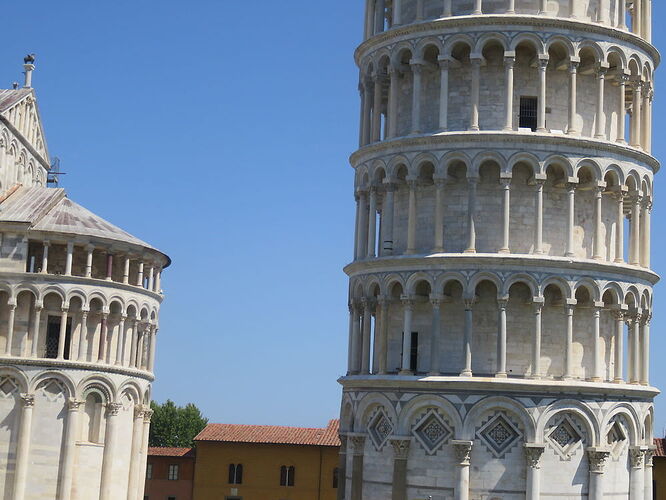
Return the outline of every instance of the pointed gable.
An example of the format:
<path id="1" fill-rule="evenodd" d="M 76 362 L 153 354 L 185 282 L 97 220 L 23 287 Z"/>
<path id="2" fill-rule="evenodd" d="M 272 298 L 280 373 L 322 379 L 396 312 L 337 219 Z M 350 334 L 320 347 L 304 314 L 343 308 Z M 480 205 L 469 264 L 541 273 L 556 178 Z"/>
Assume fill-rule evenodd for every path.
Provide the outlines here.
<path id="1" fill-rule="evenodd" d="M 25 145 L 29 145 L 32 150 L 37 153 L 46 164 L 50 162 L 42 123 L 35 95 L 33 89 L 23 88 L 21 89 L 0 89 L 0 117 L 5 123 L 9 124 L 18 137 Z"/>

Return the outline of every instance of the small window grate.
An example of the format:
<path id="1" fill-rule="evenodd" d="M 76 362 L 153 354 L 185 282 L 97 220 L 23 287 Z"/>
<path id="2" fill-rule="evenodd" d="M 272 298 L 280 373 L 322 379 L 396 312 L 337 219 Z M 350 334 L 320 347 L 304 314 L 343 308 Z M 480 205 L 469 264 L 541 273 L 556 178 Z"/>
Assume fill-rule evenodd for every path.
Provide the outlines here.
<path id="1" fill-rule="evenodd" d="M 519 128 L 528 128 L 535 132 L 537 128 L 538 100 L 536 97 L 521 97 L 520 100 Z"/>

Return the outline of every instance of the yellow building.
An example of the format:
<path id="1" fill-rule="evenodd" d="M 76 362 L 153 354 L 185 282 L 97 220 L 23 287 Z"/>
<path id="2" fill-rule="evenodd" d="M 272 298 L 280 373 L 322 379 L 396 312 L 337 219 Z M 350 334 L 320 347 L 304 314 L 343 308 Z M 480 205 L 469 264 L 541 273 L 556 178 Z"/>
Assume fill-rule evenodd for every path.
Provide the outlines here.
<path id="1" fill-rule="evenodd" d="M 653 460 L 653 499 L 644 499 L 647 500 L 666 500 L 666 439 L 658 439 L 655 439 L 656 448 Z"/>
<path id="2" fill-rule="evenodd" d="M 335 500 L 337 495 L 339 451 L 338 420 L 332 420 L 326 428 L 306 428 L 220 424 L 210 424 L 195 438 L 197 453 L 194 486 L 194 500 Z"/>

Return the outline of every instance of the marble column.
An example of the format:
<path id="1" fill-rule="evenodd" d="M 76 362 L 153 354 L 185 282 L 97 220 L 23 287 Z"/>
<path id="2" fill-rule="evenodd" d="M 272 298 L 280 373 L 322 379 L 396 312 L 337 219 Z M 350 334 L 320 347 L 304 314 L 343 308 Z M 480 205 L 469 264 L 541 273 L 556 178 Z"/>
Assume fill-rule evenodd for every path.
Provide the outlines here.
<path id="1" fill-rule="evenodd" d="M 593 309 L 593 348 L 594 352 L 593 361 L 593 371 L 591 379 L 592 382 L 603 382 L 603 357 L 601 341 L 601 323 L 600 325 L 601 311 L 604 306 L 604 302 L 595 302 Z"/>
<path id="2" fill-rule="evenodd" d="M 452 15 L 452 0 L 443 0 L 443 6 L 442 17 L 444 18 L 453 16 Z"/>
<path id="3" fill-rule="evenodd" d="M 623 372 L 624 348 L 623 349 L 624 333 L 624 322 L 625 318 L 624 314 L 621 310 L 617 310 L 612 312 L 616 323 L 615 332 L 615 357 L 614 364 L 615 366 L 614 383 L 624 383 Z"/>
<path id="4" fill-rule="evenodd" d="M 155 361 L 156 359 L 156 355 L 157 335 L 158 329 L 157 325 L 152 325 L 150 333 L 150 340 L 149 359 L 147 365 L 147 371 L 154 372 Z"/>
<path id="5" fill-rule="evenodd" d="M 500 181 L 503 193 L 502 200 L 502 209 L 503 215 L 502 219 L 503 235 L 503 242 L 502 246 L 499 250 L 499 253 L 510 253 L 510 216 L 511 182 L 511 178 L 501 177 Z"/>
<path id="6" fill-rule="evenodd" d="M 107 351 L 108 320 L 108 313 L 104 312 L 101 313 L 101 317 L 100 336 L 97 362 L 102 363 L 106 361 Z"/>
<path id="7" fill-rule="evenodd" d="M 383 83 L 383 76 L 378 72 L 376 72 L 372 75 L 373 79 L 373 101 L 371 138 L 372 142 L 379 142 L 381 139 L 381 127 L 382 105 Z"/>
<path id="8" fill-rule="evenodd" d="M 86 264 L 85 277 L 87 278 L 91 278 L 92 276 L 93 257 L 94 247 L 91 245 L 87 245 L 86 248 Z"/>
<path id="9" fill-rule="evenodd" d="M 411 367 L 411 348 L 412 328 L 413 310 L 414 302 L 410 297 L 405 295 L 401 298 L 403 305 L 404 314 L 403 325 L 403 337 L 402 358 L 402 362 L 400 374 L 403 375 L 412 375 L 413 373 Z"/>
<path id="10" fill-rule="evenodd" d="M 642 100 L 642 86 L 640 81 L 636 81 L 632 83 L 633 93 L 633 105 L 631 123 L 632 131 L 631 146 L 637 148 L 641 148 L 642 142 L 641 130 L 642 116 L 641 112 Z"/>
<path id="11" fill-rule="evenodd" d="M 567 217 L 568 221 L 567 228 L 567 243 L 565 255 L 567 257 L 575 257 L 574 248 L 574 239 L 575 217 L 575 200 L 576 184 L 572 183 L 568 183 L 567 186 L 568 206 Z"/>
<path id="12" fill-rule="evenodd" d="M 473 376 L 472 367 L 472 344 L 473 322 L 473 305 L 475 301 L 475 297 L 464 298 L 465 316 L 464 324 L 463 347 L 463 369 L 460 376 L 469 377 Z"/>
<path id="13" fill-rule="evenodd" d="M 387 118 L 388 122 L 388 138 L 393 138 L 397 136 L 398 117 L 398 104 L 399 90 L 400 74 L 398 70 L 392 66 L 389 66 L 389 76 L 390 80 L 389 93 L 388 114 Z"/>
<path id="14" fill-rule="evenodd" d="M 591 447 L 586 450 L 588 459 L 590 479 L 588 496 L 589 500 L 603 500 L 604 496 L 604 473 L 606 464 L 611 452 L 604 449 Z"/>
<path id="15" fill-rule="evenodd" d="M 32 329 L 31 358 L 38 358 L 39 335 L 41 320 L 41 315 L 43 308 L 42 302 L 37 302 L 33 308 Z"/>
<path id="16" fill-rule="evenodd" d="M 26 491 L 28 484 L 28 476 L 32 423 L 32 416 L 35 400 L 34 394 L 21 394 L 21 412 L 16 452 L 16 464 L 14 478 L 14 495 L 12 500 L 24 500 Z"/>
<path id="17" fill-rule="evenodd" d="M 618 80 L 619 95 L 617 112 L 618 114 L 618 122 L 616 143 L 626 144 L 626 122 L 626 85 L 629 77 L 623 73 L 618 75 L 617 82 Z"/>
<path id="18" fill-rule="evenodd" d="M 456 469 L 456 480 L 454 488 L 454 500 L 469 500 L 471 452 L 473 444 L 473 441 L 452 440 L 451 444 L 453 448 L 457 464 Z"/>
<path id="19" fill-rule="evenodd" d="M 641 225 L 642 229 L 641 238 L 641 265 L 646 268 L 651 268 L 651 222 L 652 200 L 645 196 L 642 203 L 642 218 Z"/>
<path id="20" fill-rule="evenodd" d="M 402 0 L 393 0 L 393 21 L 392 26 L 398 26 L 402 24 Z"/>
<path id="21" fill-rule="evenodd" d="M 605 79 L 607 68 L 601 65 L 596 68 L 597 86 L 597 103 L 595 127 L 595 138 L 604 140 L 606 139 L 605 128 L 605 124 L 606 118 L 604 110 L 605 84 Z"/>
<path id="22" fill-rule="evenodd" d="M 524 448 L 527 474 L 526 491 L 526 500 L 540 500 L 540 478 L 541 458 L 545 450 L 545 446 L 541 444 L 525 443 Z"/>
<path id="23" fill-rule="evenodd" d="M 417 60 L 413 60 L 410 62 L 413 78 L 412 101 L 412 119 L 411 134 L 421 134 L 421 105 L 422 83 L 422 79 L 423 61 Z"/>
<path id="24" fill-rule="evenodd" d="M 376 247 L 377 225 L 377 189 L 375 186 L 371 186 L 370 190 L 368 214 L 367 246 L 366 258 L 372 258 L 376 257 Z"/>
<path id="25" fill-rule="evenodd" d="M 373 310 L 373 303 L 370 299 L 363 298 L 362 301 L 363 310 L 362 347 L 361 374 L 368 375 L 370 372 L 371 342 L 371 333 Z"/>
<path id="26" fill-rule="evenodd" d="M 601 260 L 604 258 L 602 244 L 603 246 L 603 234 L 602 213 L 603 191 L 606 186 L 596 186 L 594 196 L 595 201 L 594 206 L 594 213 L 595 223 L 593 247 L 593 259 L 597 260 Z"/>
<path id="27" fill-rule="evenodd" d="M 496 378 L 507 378 L 507 313 L 508 297 L 498 298 L 499 320 L 499 327 L 497 347 L 497 365 Z"/>
<path id="28" fill-rule="evenodd" d="M 136 496 L 140 480 L 140 471 L 141 465 L 139 461 L 141 453 L 141 448 L 143 437 L 143 422 L 145 411 L 144 405 L 136 404 L 134 407 L 132 433 L 131 450 L 129 474 L 128 485 L 128 496 L 127 500 L 140 500 Z"/>
<path id="29" fill-rule="evenodd" d="M 382 255 L 393 256 L 393 244 L 394 222 L 394 209 L 395 183 L 384 181 L 385 189 L 385 194 L 382 211 L 382 219 L 381 223 L 382 227 Z"/>
<path id="30" fill-rule="evenodd" d="M 515 14 L 515 1 L 517 0 L 508 0 L 508 7 L 506 13 L 507 14 Z"/>
<path id="31" fill-rule="evenodd" d="M 114 459 L 116 448 L 117 423 L 122 405 L 118 403 L 106 403 L 106 427 L 102 465 L 102 470 L 100 488 L 100 500 L 114 500 L 113 493 L 113 489 L 114 483 L 113 479 Z"/>
<path id="32" fill-rule="evenodd" d="M 630 500 L 651 500 L 649 499 L 644 499 L 645 487 L 644 483 L 645 475 L 643 466 L 646 447 L 636 446 L 632 446 L 629 451 L 630 465 L 630 474 L 629 497 Z"/>
<path id="33" fill-rule="evenodd" d="M 640 193 L 634 193 L 632 201 L 632 207 L 630 231 L 630 242 L 631 246 L 630 257 L 630 265 L 639 266 L 641 262 L 640 261 L 641 252 L 640 237 L 641 233 L 640 220 L 642 197 Z"/>
<path id="34" fill-rule="evenodd" d="M 624 263 L 624 222 L 625 218 L 624 213 L 624 201 L 625 195 L 621 190 L 615 194 L 615 199 L 617 202 L 617 212 L 615 238 L 615 256 L 614 263 Z"/>
<path id="35" fill-rule="evenodd" d="M 68 316 L 68 307 L 62 307 L 60 325 L 58 341 L 58 349 L 57 358 L 61 360 L 65 359 L 65 346 L 67 326 Z"/>
<path id="36" fill-rule="evenodd" d="M 626 4 L 626 0 L 618 0 L 618 12 L 619 16 L 617 28 L 623 30 L 627 30 L 626 17 L 627 8 Z"/>
<path id="37" fill-rule="evenodd" d="M 430 294 L 430 300 L 432 307 L 432 321 L 430 355 L 430 368 L 429 375 L 434 376 L 440 375 L 440 353 L 441 347 L 440 343 L 441 331 L 441 304 L 444 297 L 438 294 Z"/>
<path id="38" fill-rule="evenodd" d="M 376 357 L 378 365 L 376 371 L 380 375 L 384 375 L 387 373 L 388 355 L 388 345 L 389 325 L 390 319 L 389 315 L 390 307 L 390 298 L 385 296 L 380 296 L 378 301 L 380 312 L 380 323 L 378 349 L 378 353 Z"/>
<path id="39" fill-rule="evenodd" d="M 407 180 L 409 188 L 408 224 L 407 233 L 407 245 L 406 254 L 413 254 L 417 253 L 416 245 L 417 225 L 417 200 L 416 196 L 417 184 L 417 179 L 413 178 Z"/>
<path id="40" fill-rule="evenodd" d="M 565 308 L 567 319 L 566 336 L 565 359 L 565 370 L 563 379 L 567 380 L 573 378 L 573 321 L 575 305 L 576 301 L 573 299 L 568 299 Z"/>
<path id="41" fill-rule="evenodd" d="M 511 131 L 514 129 L 513 122 L 513 111 L 514 89 L 514 76 L 515 52 L 512 52 L 510 56 L 506 51 L 505 54 L 504 60 L 505 78 L 505 120 L 504 131 Z"/>
<path id="42" fill-rule="evenodd" d="M 482 0 L 474 0 L 474 9 L 472 13 L 474 15 L 478 15 L 482 14 Z"/>
<path id="43" fill-rule="evenodd" d="M 73 242 L 69 242 L 67 243 L 66 258 L 65 275 L 67 276 L 71 276 L 72 274 L 73 254 L 74 250 L 74 246 Z"/>
<path id="44" fill-rule="evenodd" d="M 655 446 L 648 446 L 645 452 L 644 459 L 644 488 L 645 486 L 644 495 L 644 500 L 651 500 L 654 498 L 653 485 L 653 459 L 655 454 L 656 448 Z"/>
<path id="45" fill-rule="evenodd" d="M 67 402 L 67 415 L 65 425 L 65 434 L 64 439 L 63 454 L 61 462 L 61 480 L 58 486 L 58 500 L 70 500 L 71 496 L 74 472 L 74 466 L 75 460 L 79 409 L 85 402 L 70 398 Z"/>
<path id="46" fill-rule="evenodd" d="M 440 86 L 439 119 L 439 131 L 443 132 L 448 130 L 448 110 L 449 88 L 449 59 L 441 56 L 438 59 L 440 70 Z"/>
<path id="47" fill-rule="evenodd" d="M 476 253 L 476 231 L 475 227 L 476 207 L 476 197 L 477 187 L 479 179 L 476 177 L 467 177 L 468 187 L 468 196 L 467 219 L 467 234 L 468 238 L 467 247 L 464 253 Z"/>
<path id="48" fill-rule="evenodd" d="M 534 252 L 532 253 L 539 255 L 544 253 L 543 246 L 543 187 L 546 180 L 540 179 L 535 180 L 535 219 Z"/>
<path id="49" fill-rule="evenodd" d="M 339 434 L 340 443 L 338 463 L 338 486 L 336 494 L 336 500 L 345 500 L 346 484 L 347 453 L 347 438 L 344 434 Z"/>
<path id="50" fill-rule="evenodd" d="M 43 249 L 42 264 L 41 273 L 47 275 L 48 271 L 49 251 L 50 243 L 49 241 L 44 241 L 43 244 Z"/>
<path id="51" fill-rule="evenodd" d="M 357 435 L 355 434 L 348 437 L 352 444 L 353 449 L 352 464 L 351 496 L 351 500 L 362 500 L 363 492 L 363 468 L 365 442 L 366 437 L 362 435 Z"/>
<path id="52" fill-rule="evenodd" d="M 357 302 L 352 302 L 353 314 L 353 326 L 351 334 L 352 340 L 352 361 L 351 374 L 359 374 L 361 370 L 362 348 L 361 350 L 362 342 L 361 329 L 360 325 L 361 315 L 361 305 Z"/>
<path id="53" fill-rule="evenodd" d="M 131 262 L 129 256 L 126 255 L 124 258 L 123 275 L 123 283 L 125 284 L 129 284 L 130 264 Z"/>
<path id="54" fill-rule="evenodd" d="M 537 125 L 537 132 L 543 133 L 547 132 L 546 125 L 546 100 L 547 80 L 546 82 L 548 59 L 540 57 L 538 62 L 539 76 L 539 95 L 538 102 Z"/>
<path id="55" fill-rule="evenodd" d="M 567 134 L 572 135 L 577 135 L 581 132 L 576 129 L 577 111 L 577 73 L 579 65 L 579 61 L 577 59 L 571 61 L 569 67 L 569 113 Z"/>
<path id="56" fill-rule="evenodd" d="M 81 314 L 80 325 L 80 337 L 79 346 L 78 361 L 88 361 L 87 357 L 88 343 L 88 310 L 82 310 Z"/>
<path id="57" fill-rule="evenodd" d="M 116 356 L 115 363 L 118 367 L 122 364 L 124 355 L 125 347 L 125 322 L 128 316 L 121 315 L 119 320 L 118 327 L 118 334 L 116 340 Z"/>
<path id="58" fill-rule="evenodd" d="M 16 307 L 16 303 L 9 302 L 8 307 L 9 311 L 7 323 L 7 333 L 5 351 L 5 356 L 12 356 L 13 339 L 14 327 L 15 327 L 14 323 Z"/>
<path id="59" fill-rule="evenodd" d="M 471 113 L 469 131 L 477 131 L 480 129 L 479 124 L 479 113 L 480 91 L 480 67 L 483 59 L 477 56 L 471 59 Z"/>
<path id="60" fill-rule="evenodd" d="M 113 254 L 111 253 L 107 253 L 107 258 L 106 275 L 105 279 L 108 281 L 112 281 L 113 267 Z"/>
<path id="61" fill-rule="evenodd" d="M 408 459 L 411 443 L 411 438 L 396 438 L 390 440 L 394 453 L 394 462 L 392 484 L 392 495 L 391 500 L 408 500 L 407 495 L 407 469 Z"/>
<path id="62" fill-rule="evenodd" d="M 361 88 L 362 90 L 362 108 L 361 131 L 361 146 L 368 145 L 371 141 L 371 113 L 372 105 L 371 86 L 371 82 L 363 77 L 362 78 Z"/>
<path id="63" fill-rule="evenodd" d="M 638 311 L 631 320 L 631 370 L 630 383 L 636 385 L 640 383 L 640 374 L 641 370 L 640 363 L 641 359 L 640 340 L 640 326 L 642 319 L 642 314 Z"/>
<path id="64" fill-rule="evenodd" d="M 143 499 L 144 495 L 145 480 L 147 465 L 147 459 L 149 440 L 149 432 L 150 424 L 153 413 L 153 411 L 149 409 L 145 409 L 143 423 L 143 431 L 141 451 L 139 458 L 139 463 L 141 467 L 139 476 L 137 496 L 137 500 Z"/>
<path id="65" fill-rule="evenodd" d="M 539 379 L 541 376 L 541 354 L 542 332 L 542 312 L 544 304 L 544 300 L 543 297 L 534 297 L 532 305 L 535 318 L 534 336 L 532 344 L 532 366 L 530 379 Z"/>
<path id="66" fill-rule="evenodd" d="M 432 252 L 435 253 L 444 253 L 444 188 L 447 181 L 443 178 L 436 177 L 434 180 L 436 190 L 434 216 L 434 244 Z"/>
<path id="67" fill-rule="evenodd" d="M 641 325 L 642 334 L 641 335 L 641 345 L 642 349 L 641 358 L 641 366 L 640 383 L 643 385 L 649 385 L 650 377 L 649 378 L 650 370 L 650 330 L 651 314 L 643 314 L 643 319 Z"/>
<path id="68" fill-rule="evenodd" d="M 359 226 L 359 232 L 357 241 L 358 243 L 357 254 L 359 259 L 363 259 L 366 255 L 367 249 L 367 243 L 368 215 L 367 190 L 358 190 L 360 214 L 358 222 Z"/>

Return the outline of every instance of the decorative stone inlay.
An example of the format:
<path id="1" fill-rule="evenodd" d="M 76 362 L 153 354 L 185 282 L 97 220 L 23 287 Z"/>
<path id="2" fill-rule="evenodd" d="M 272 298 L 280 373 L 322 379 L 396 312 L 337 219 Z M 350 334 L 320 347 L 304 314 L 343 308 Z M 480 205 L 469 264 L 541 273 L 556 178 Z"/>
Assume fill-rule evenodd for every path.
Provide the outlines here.
<path id="1" fill-rule="evenodd" d="M 453 440 L 451 442 L 457 462 L 462 466 L 469 466 L 471 459 L 471 453 L 473 442 L 471 441 L 465 441 Z"/>
<path id="2" fill-rule="evenodd" d="M 588 448 L 587 452 L 590 472 L 600 474 L 604 472 L 605 466 L 611 452 L 607 450 L 595 448 Z"/>
<path id="3" fill-rule="evenodd" d="M 374 446 L 378 451 L 381 450 L 386 443 L 393 430 L 393 425 L 382 409 L 381 409 L 370 419 L 369 434 Z"/>
<path id="4" fill-rule="evenodd" d="M 563 461 L 569 461 L 577 449 L 583 442 L 583 433 L 578 429 L 576 423 L 566 414 L 561 420 L 548 435 L 548 439 L 553 448 Z"/>
<path id="5" fill-rule="evenodd" d="M 540 469 L 540 461 L 545 449 L 544 445 L 535 444 L 529 443 L 525 443 L 524 448 L 526 461 L 528 466 L 534 469 Z"/>
<path id="6" fill-rule="evenodd" d="M 398 438 L 396 439 L 391 439 L 390 441 L 394 451 L 394 458 L 396 459 L 407 460 L 411 444 L 411 438 Z"/>
<path id="7" fill-rule="evenodd" d="M 423 447 L 428 455 L 435 454 L 438 449 L 452 436 L 453 432 L 436 410 L 430 408 L 413 429 L 413 433 L 417 440 Z"/>
<path id="8" fill-rule="evenodd" d="M 477 431 L 476 435 L 483 443 L 495 458 L 502 458 L 518 441 L 523 436 L 520 431 L 507 417 L 502 414 L 498 414 L 493 417 Z"/>
<path id="9" fill-rule="evenodd" d="M 14 393 L 18 391 L 18 387 L 11 378 L 7 377 L 0 380 L 0 397 L 11 397 Z"/>

